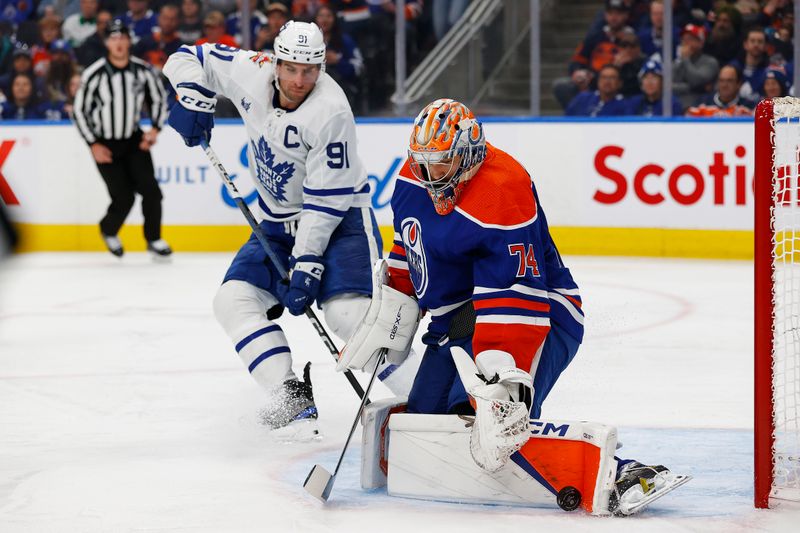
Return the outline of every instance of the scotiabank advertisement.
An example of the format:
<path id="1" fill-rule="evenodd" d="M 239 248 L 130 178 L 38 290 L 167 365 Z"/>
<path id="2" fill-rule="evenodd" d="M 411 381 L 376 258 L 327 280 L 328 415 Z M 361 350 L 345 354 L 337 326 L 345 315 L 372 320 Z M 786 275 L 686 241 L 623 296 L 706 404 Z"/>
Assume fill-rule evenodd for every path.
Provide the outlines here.
<path id="1" fill-rule="evenodd" d="M 484 124 L 488 141 L 519 159 L 532 175 L 551 227 L 647 228 L 718 230 L 752 230 L 753 125 L 748 122 L 701 121 L 695 122 L 536 122 L 491 120 Z M 34 126 L 0 123 L 0 196 L 18 222 L 31 224 L 96 225 L 107 207 L 107 193 L 86 146 L 73 126 L 66 124 Z M 200 148 L 187 148 L 173 130 L 166 128 L 153 150 L 156 172 L 164 194 L 164 225 L 245 225 L 244 220 Z M 370 179 L 373 203 L 380 226 L 391 226 L 390 200 L 396 177 L 405 156 L 410 121 L 358 123 L 359 152 Z M 229 122 L 215 127 L 211 144 L 253 210 L 258 209 L 245 153 L 247 140 L 243 125 Z M 128 222 L 142 223 L 135 205 Z"/>

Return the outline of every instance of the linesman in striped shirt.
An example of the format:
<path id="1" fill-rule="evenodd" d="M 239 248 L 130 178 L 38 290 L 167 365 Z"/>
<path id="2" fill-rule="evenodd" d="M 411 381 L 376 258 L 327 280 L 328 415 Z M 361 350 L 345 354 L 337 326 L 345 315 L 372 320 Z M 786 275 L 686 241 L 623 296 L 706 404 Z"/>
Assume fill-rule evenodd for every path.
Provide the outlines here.
<path id="1" fill-rule="evenodd" d="M 75 97 L 74 116 L 79 131 L 89 146 L 100 173 L 107 186 L 111 201 L 106 215 L 100 222 L 101 235 L 110 252 L 120 258 L 124 252 L 118 233 L 133 205 L 136 193 L 141 194 L 145 236 L 148 250 L 157 258 L 168 258 L 173 251 L 161 237 L 162 195 L 156 179 L 150 149 L 155 143 L 167 115 L 166 96 L 161 81 L 146 63 L 130 54 L 131 44 L 129 29 L 118 19 L 109 26 L 106 39 L 107 55 L 89 66 L 83 73 L 80 87 Z M 153 128 L 145 132 L 140 127 L 140 118 L 144 104 L 148 108 Z"/>

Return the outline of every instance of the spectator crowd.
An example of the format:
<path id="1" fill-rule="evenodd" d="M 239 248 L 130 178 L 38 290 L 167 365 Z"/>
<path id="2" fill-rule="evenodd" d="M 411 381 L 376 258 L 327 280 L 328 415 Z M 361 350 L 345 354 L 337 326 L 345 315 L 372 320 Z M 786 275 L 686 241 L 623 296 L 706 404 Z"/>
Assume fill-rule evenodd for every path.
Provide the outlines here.
<path id="1" fill-rule="evenodd" d="M 129 28 L 135 54 L 160 71 L 169 55 L 185 44 L 217 43 L 240 48 L 248 35 L 251 49 L 271 52 L 274 39 L 282 25 L 289 20 L 314 21 L 323 31 L 327 46 L 327 72 L 342 85 L 357 115 L 385 108 L 394 86 L 394 42 L 395 0 L 0 0 L 0 116 L 4 119 L 71 119 L 73 102 L 83 70 L 106 54 L 105 42 L 106 30 L 111 21 L 119 19 Z M 404 16 L 408 38 L 407 51 L 410 67 L 416 64 L 467 8 L 470 0 L 406 0 Z M 243 1 L 249 2 L 250 28 L 244 28 L 241 11 Z M 232 106 L 219 105 L 218 116 L 237 116 Z"/>
<path id="2" fill-rule="evenodd" d="M 271 51 L 275 36 L 284 23 L 292 19 L 317 22 L 327 42 L 327 72 L 341 84 L 358 116 L 384 110 L 394 87 L 395 0 L 0 0 L 0 119 L 70 119 L 81 71 L 106 54 L 105 32 L 112 20 L 120 19 L 130 30 L 134 53 L 160 71 L 169 55 L 185 44 L 213 43 L 239 47 L 249 40 L 252 50 Z M 673 96 L 671 114 L 697 117 L 750 115 L 761 98 L 793 94 L 793 2 L 789 0 L 673 0 Z M 565 76 L 554 81 L 554 94 L 568 116 L 662 116 L 664 0 L 607 0 L 577 47 Z M 408 66 L 412 69 L 466 10 L 471 0 L 406 0 L 405 14 Z M 218 116 L 236 116 L 235 108 L 222 102 L 217 111 Z M 244 28 L 241 11 L 243 1 L 249 2 L 250 28 Z"/>
<path id="3" fill-rule="evenodd" d="M 757 102 L 764 98 L 793 95 L 793 42 L 794 12 L 792 0 L 673 0 L 673 45 L 672 54 L 673 68 L 671 112 L 673 116 L 706 117 L 751 116 Z M 554 95 L 569 116 L 660 116 L 664 114 L 662 101 L 663 81 L 664 4 L 663 0 L 606 0 L 604 10 L 599 14 L 571 59 L 568 76 L 556 79 L 553 86 Z"/>

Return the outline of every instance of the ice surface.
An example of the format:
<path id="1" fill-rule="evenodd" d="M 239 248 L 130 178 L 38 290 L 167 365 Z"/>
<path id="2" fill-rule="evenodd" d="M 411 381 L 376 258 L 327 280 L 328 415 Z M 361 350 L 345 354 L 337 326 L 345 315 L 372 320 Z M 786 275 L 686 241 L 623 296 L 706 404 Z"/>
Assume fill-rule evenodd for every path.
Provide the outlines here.
<path id="1" fill-rule="evenodd" d="M 585 344 L 543 407 L 546 417 L 594 420 L 619 426 L 623 456 L 664 464 L 696 478 L 637 517 L 623 519 L 601 518 L 549 509 L 458 505 L 391 498 L 384 491 L 362 492 L 358 482 L 358 441 L 354 442 L 339 473 L 329 504 L 324 506 L 303 491 L 301 484 L 315 462 L 333 468 L 359 402 L 305 318 L 284 317 L 281 322 L 294 349 L 296 372 L 310 359 L 323 441 L 288 445 L 273 441 L 256 419 L 264 399 L 211 314 L 211 299 L 231 257 L 227 254 L 176 254 L 172 265 L 153 264 L 144 254 L 128 254 L 120 261 L 107 254 L 33 254 L 16 257 L 0 270 L 0 532 L 191 531 L 403 531 L 532 531 L 548 527 L 585 531 L 795 531 L 800 512 L 752 509 L 752 267 L 746 262 L 567 257 L 581 289 L 588 319 Z M 384 386 L 376 383 L 374 397 L 389 396 Z"/>

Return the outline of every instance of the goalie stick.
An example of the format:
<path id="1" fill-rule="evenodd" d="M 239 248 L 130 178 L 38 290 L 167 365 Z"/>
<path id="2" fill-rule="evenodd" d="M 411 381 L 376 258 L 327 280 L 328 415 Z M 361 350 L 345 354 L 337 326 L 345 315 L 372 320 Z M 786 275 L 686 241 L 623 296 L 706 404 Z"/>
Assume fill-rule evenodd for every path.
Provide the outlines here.
<path id="1" fill-rule="evenodd" d="M 305 480 L 303 486 L 306 491 L 323 503 L 327 502 L 347 449 L 361 417 L 366 404 L 368 403 L 367 397 L 373 385 L 379 368 L 384 361 L 388 350 L 386 348 L 382 348 L 379 353 L 377 362 L 367 386 L 366 394 L 363 398 L 354 420 L 335 468 L 333 474 L 329 473 L 325 468 L 318 464 L 314 465 Z"/>
<path id="2" fill-rule="evenodd" d="M 206 139 L 202 139 L 200 144 L 209 160 L 218 173 L 233 199 L 246 219 L 257 239 L 281 277 L 283 281 L 288 281 L 288 274 L 258 225 L 254 217 L 226 170 Z M 323 342 L 338 363 L 339 352 L 330 336 L 310 306 L 307 306 L 304 311 Z M 362 401 L 362 405 L 369 402 L 367 395 L 356 378 L 350 370 L 346 370 L 344 374 L 354 390 Z"/>

